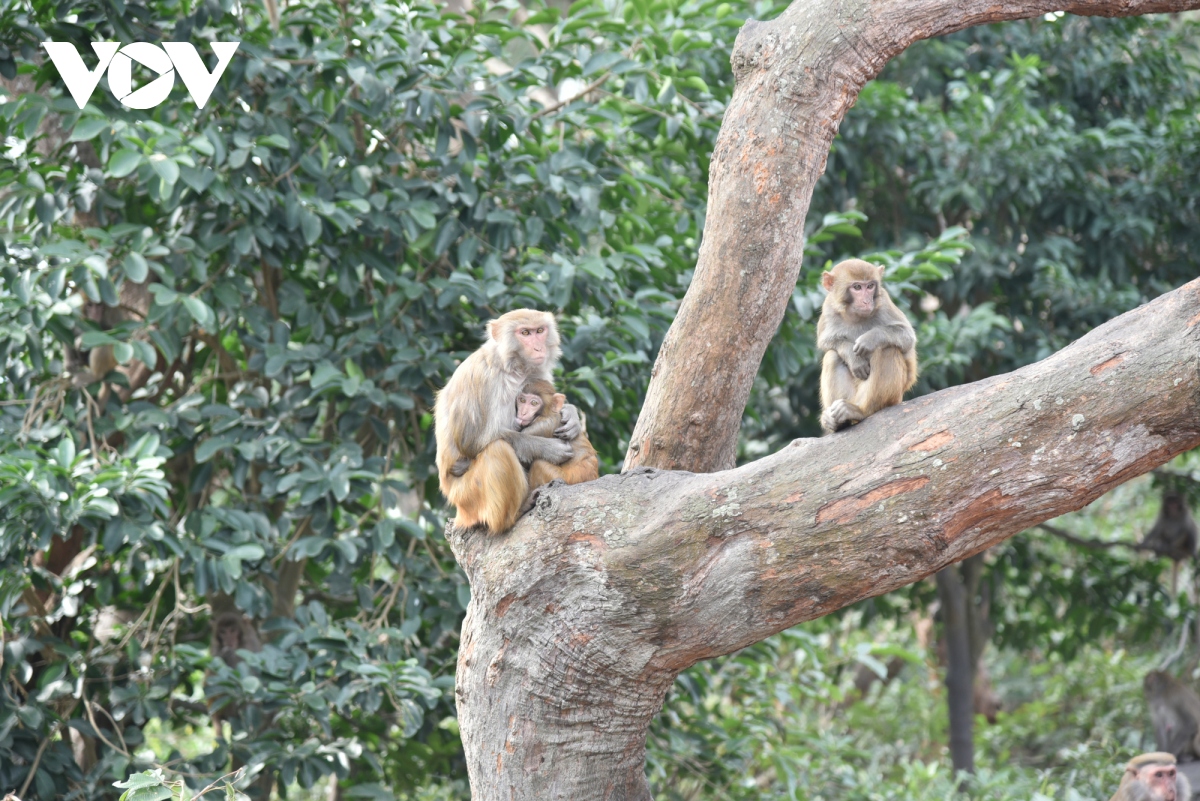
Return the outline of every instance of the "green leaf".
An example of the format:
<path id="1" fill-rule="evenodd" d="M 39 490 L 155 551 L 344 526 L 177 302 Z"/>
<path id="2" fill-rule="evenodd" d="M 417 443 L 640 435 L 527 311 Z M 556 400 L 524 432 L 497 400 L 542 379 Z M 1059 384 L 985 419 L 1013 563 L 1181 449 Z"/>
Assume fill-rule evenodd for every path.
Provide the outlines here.
<path id="1" fill-rule="evenodd" d="M 172 791 L 167 786 L 160 786 L 154 787 L 147 787 L 130 790 L 122 796 L 122 801 L 166 801 L 173 798 Z"/>
<path id="2" fill-rule="evenodd" d="M 111 177 L 118 178 L 125 177 L 134 171 L 142 163 L 143 157 L 141 153 L 133 150 L 123 149 L 115 152 L 110 158 L 108 165 L 108 172 Z"/>
<path id="3" fill-rule="evenodd" d="M 342 373 L 334 366 L 327 361 L 321 361 L 314 371 L 309 384 L 314 391 L 330 384 L 340 381 L 343 377 Z"/>
<path id="4" fill-rule="evenodd" d="M 72 131 L 68 141 L 74 142 L 90 140 L 103 131 L 109 128 L 111 124 L 107 119 L 92 117 L 85 117 L 78 122 Z"/>
<path id="5" fill-rule="evenodd" d="M 86 349 L 90 349 L 107 345 L 115 344 L 120 341 L 106 331 L 90 330 L 83 333 L 80 339 L 81 346 Z"/>
<path id="6" fill-rule="evenodd" d="M 605 51 L 594 54 L 585 64 L 583 70 L 583 75 L 588 76 L 602 71 L 623 60 L 622 54 L 618 52 Z"/>
<path id="7" fill-rule="evenodd" d="M 217 437 L 212 437 L 200 443 L 196 448 L 194 454 L 195 458 L 198 463 L 203 463 L 209 461 L 217 452 L 234 444 L 232 438 L 227 436 L 219 436 Z"/>
<path id="8" fill-rule="evenodd" d="M 265 552 L 261 545 L 251 543 L 239 545 L 231 549 L 224 555 L 226 558 L 237 559 L 243 561 L 256 561 L 260 560 L 264 557 Z"/>
<path id="9" fill-rule="evenodd" d="M 306 209 L 301 212 L 300 223 L 302 231 L 306 244 L 311 246 L 320 238 L 322 230 L 322 224 L 320 218 L 314 213 Z"/>
<path id="10" fill-rule="evenodd" d="M 211 308 L 203 301 L 198 298 L 191 296 L 182 296 L 182 303 L 195 322 L 203 329 L 211 331 L 215 329 L 216 318 Z"/>
<path id="11" fill-rule="evenodd" d="M 127 364 L 133 357 L 133 348 L 128 342 L 117 342 L 113 347 L 113 354 L 119 364 Z"/>
<path id="12" fill-rule="evenodd" d="M 149 271 L 149 266 L 146 260 L 140 253 L 130 252 L 126 256 L 122 264 L 123 271 L 128 279 L 138 284 L 143 283 L 147 278 Z"/>
<path id="13" fill-rule="evenodd" d="M 180 174 L 178 164 L 170 158 L 162 154 L 152 154 L 149 158 L 151 166 L 167 185 L 173 185 L 178 179 Z"/>

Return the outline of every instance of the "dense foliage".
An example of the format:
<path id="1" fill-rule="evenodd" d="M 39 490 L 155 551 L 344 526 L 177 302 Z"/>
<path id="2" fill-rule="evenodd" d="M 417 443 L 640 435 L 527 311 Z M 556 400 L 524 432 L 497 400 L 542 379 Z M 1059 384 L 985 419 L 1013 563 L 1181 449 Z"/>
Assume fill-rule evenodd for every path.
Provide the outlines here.
<path id="1" fill-rule="evenodd" d="M 513 306 L 556 310 L 565 335 L 561 388 L 588 413 L 589 431 L 609 469 L 620 462 L 660 339 L 688 282 L 703 227 L 708 159 L 731 87 L 727 55 L 742 20 L 776 13 L 718 2 L 591 2 L 529 10 L 511 1 L 456 14 L 435 5 L 359 0 L 288 2 L 276 30 L 262 7 L 223 0 L 19 0 L 0 10 L 0 635 L 0 785 L 32 798 L 128 796 L 137 801 L 203 786 L 240 767 L 236 784 L 250 794 L 337 779 L 347 797 L 466 794 L 450 689 L 466 587 L 442 540 L 429 414 L 433 392 L 479 340 L 482 321 Z M 829 258 L 872 251 L 920 328 L 925 391 L 1020 366 L 1189 275 L 1195 225 L 1197 93 L 1193 26 L 1173 20 L 1088 21 L 1069 18 L 971 31 L 913 48 L 869 87 L 846 121 L 813 204 L 807 265 L 749 407 L 743 450 L 748 458 L 814 429 L 814 328 L 820 266 Z M 847 682 L 844 667 L 896 655 L 923 658 L 898 623 L 928 605 L 925 586 L 686 673 L 651 742 L 654 785 L 685 798 L 772 792 L 787 797 L 914 797 L 931 777 L 951 788 L 936 736 L 902 727 L 887 735 L 923 745 L 889 751 L 825 725 Z M 1001 644 L 1050 650 L 1058 660 L 1105 658 L 1081 645 L 1100 637 L 1144 635 L 1179 610 L 1158 588 L 1158 565 L 1025 537 L 996 553 L 991 602 Z M 156 110 L 130 111 L 100 85 L 80 111 L 37 46 L 46 39 L 73 42 L 91 67 L 89 40 L 147 41 L 242 42 L 209 102 L 199 110 L 180 87 Z M 213 625 L 223 615 L 255 623 L 263 644 L 224 655 Z M 924 686 L 910 671 L 886 690 L 885 714 L 906 715 L 921 704 L 894 688 Z M 874 620 L 883 646 L 850 628 Z M 1001 770 L 994 786 L 1023 787 Z M 870 728 L 851 708 L 850 729 Z"/>

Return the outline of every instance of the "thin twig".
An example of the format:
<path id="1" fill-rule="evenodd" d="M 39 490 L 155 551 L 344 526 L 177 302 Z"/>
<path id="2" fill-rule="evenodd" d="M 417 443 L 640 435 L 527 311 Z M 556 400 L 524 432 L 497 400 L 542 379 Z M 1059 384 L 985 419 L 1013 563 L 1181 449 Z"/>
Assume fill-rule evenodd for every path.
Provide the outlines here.
<path id="1" fill-rule="evenodd" d="M 164 577 L 151 603 L 142 614 L 129 629 L 118 645 L 117 650 L 123 650 L 133 636 L 150 615 L 156 611 L 159 601 L 169 581 L 170 575 Z M 143 649 L 146 643 L 142 643 Z"/>
<path id="2" fill-rule="evenodd" d="M 605 72 L 601 77 L 574 95 L 545 108 L 531 115 L 531 120 L 540 118 L 553 113 L 599 88 L 612 76 L 612 72 Z"/>
<path id="3" fill-rule="evenodd" d="M 387 619 L 401 589 L 405 589 L 406 601 L 407 599 L 407 590 L 404 581 L 406 574 L 406 568 L 402 566 L 395 577 L 392 590 L 382 609 L 371 626 L 371 630 L 375 630 L 386 623 Z"/>
<path id="4" fill-rule="evenodd" d="M 1142 544 L 1122 541 L 1104 541 L 1079 537 L 1058 527 L 1045 523 L 1036 526 L 1051 534 L 1079 546 L 1094 549 L 1109 549 L 1119 547 L 1140 551 L 1158 553 L 1157 549 Z"/>

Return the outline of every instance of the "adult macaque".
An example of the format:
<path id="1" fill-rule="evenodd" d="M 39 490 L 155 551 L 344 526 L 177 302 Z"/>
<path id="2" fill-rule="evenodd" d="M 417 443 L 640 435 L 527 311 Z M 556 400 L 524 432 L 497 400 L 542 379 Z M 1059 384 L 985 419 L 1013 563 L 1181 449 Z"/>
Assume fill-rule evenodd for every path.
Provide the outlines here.
<path id="1" fill-rule="evenodd" d="M 1156 746 L 1160 751 L 1172 754 L 1181 761 L 1191 761 L 1200 757 L 1200 699 L 1195 692 L 1170 674 L 1160 671 L 1151 671 L 1143 678 L 1144 694 L 1154 726 Z"/>
<path id="2" fill-rule="evenodd" d="M 533 436 L 552 437 L 560 426 L 561 411 L 565 403 L 565 395 L 555 392 L 554 386 L 548 381 L 537 379 L 526 383 L 517 399 L 515 424 L 518 429 Z M 599 478 L 598 457 L 586 434 L 586 426 L 581 422 L 580 434 L 570 442 L 573 453 L 571 459 L 559 466 L 540 459 L 536 460 L 530 465 L 529 482 L 531 490 L 557 479 L 562 479 L 568 484 L 581 483 Z"/>
<path id="3" fill-rule="evenodd" d="M 236 652 L 243 649 L 252 652 L 262 651 L 262 642 L 254 625 L 246 616 L 235 612 L 227 612 L 218 616 L 214 621 L 210 652 L 213 657 L 220 657 L 229 667 L 235 667 L 243 660 Z"/>
<path id="4" fill-rule="evenodd" d="M 821 426 L 831 433 L 856 423 L 882 409 L 900 402 L 904 392 L 916 382 L 918 370 L 915 333 L 907 318 L 893 303 L 883 286 L 883 268 L 858 259 L 851 259 L 838 264 L 822 275 L 822 285 L 828 291 L 817 328 L 817 346 L 824 354 L 820 384 Z"/>
<path id="5" fill-rule="evenodd" d="M 1175 756 L 1169 753 L 1154 752 L 1139 755 L 1130 760 L 1127 764 L 1118 789 L 1109 801 L 1190 801 L 1191 795 L 1190 784 L 1185 776 L 1177 771 Z"/>
<path id="6" fill-rule="evenodd" d="M 1179 565 L 1183 560 L 1192 558 L 1196 555 L 1197 541 L 1197 527 L 1184 498 L 1179 492 L 1165 491 L 1163 496 L 1159 514 L 1152 528 L 1142 541 L 1141 545 L 1173 560 L 1171 580 L 1172 595 L 1176 591 Z"/>
<path id="7" fill-rule="evenodd" d="M 524 467 L 539 459 L 561 465 L 572 457 L 570 442 L 582 430 L 576 408 L 565 405 L 556 439 L 535 436 L 515 430 L 513 409 L 520 390 L 529 378 L 548 379 L 560 355 L 559 338 L 553 314 L 523 308 L 507 313 L 487 324 L 487 341 L 459 365 L 437 397 L 434 410 L 439 478 L 442 492 L 457 509 L 455 524 L 463 528 L 482 524 L 491 534 L 506 531 L 515 523 L 530 489 Z"/>

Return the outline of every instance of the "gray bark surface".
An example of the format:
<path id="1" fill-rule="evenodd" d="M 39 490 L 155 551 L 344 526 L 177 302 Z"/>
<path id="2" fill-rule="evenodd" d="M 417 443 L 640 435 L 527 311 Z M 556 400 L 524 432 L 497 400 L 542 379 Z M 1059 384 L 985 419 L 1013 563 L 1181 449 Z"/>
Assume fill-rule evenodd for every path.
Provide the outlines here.
<path id="1" fill-rule="evenodd" d="M 975 25 L 1065 9 L 1074 13 L 1119 16 L 1196 8 L 1200 2 L 1105 0 L 1067 4 L 970 0 L 803 0 L 770 23 L 746 23 L 732 59 L 737 85 L 714 152 L 705 236 L 695 276 L 659 355 L 622 475 L 545 491 L 512 532 L 496 537 L 449 527 L 446 535 L 471 584 L 472 600 L 463 625 L 455 692 L 474 801 L 649 799 L 644 764 L 646 730 L 679 671 L 703 659 L 730 653 L 791 626 L 924 578 L 1037 523 L 1080 508 L 1114 487 L 1200 444 L 1200 279 L 1112 321 L 1057 354 L 1019 371 L 902 403 L 834 436 L 800 441 L 754 463 L 732 469 L 740 420 L 762 355 L 780 321 L 800 268 L 805 214 L 838 124 L 864 84 L 911 42 Z"/>

